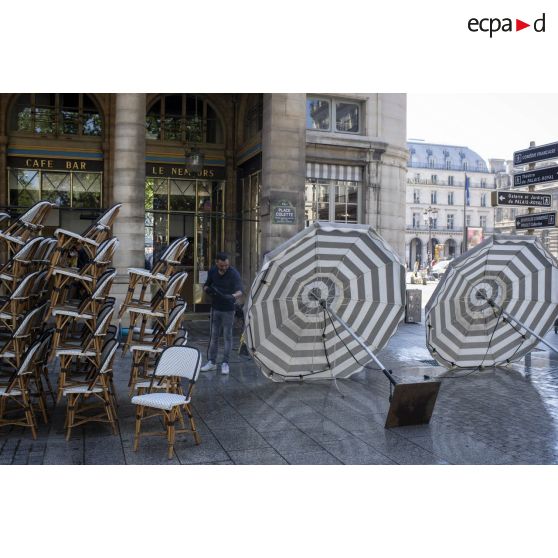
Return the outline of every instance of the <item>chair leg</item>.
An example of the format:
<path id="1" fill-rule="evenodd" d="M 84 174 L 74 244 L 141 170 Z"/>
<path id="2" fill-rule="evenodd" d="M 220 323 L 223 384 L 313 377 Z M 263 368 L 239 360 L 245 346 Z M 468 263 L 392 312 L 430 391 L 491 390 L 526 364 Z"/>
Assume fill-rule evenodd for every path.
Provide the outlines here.
<path id="1" fill-rule="evenodd" d="M 174 450 L 175 428 L 174 424 L 175 422 L 174 413 L 174 409 L 169 412 L 165 412 L 165 422 L 167 426 L 168 453 L 168 459 L 172 459 L 173 454 Z"/>
<path id="2" fill-rule="evenodd" d="M 189 420 L 191 429 L 193 434 L 196 445 L 200 445 L 201 441 L 201 439 L 198 432 L 197 431 L 193 415 L 190 407 L 189 404 L 185 404 L 185 408 L 188 415 Z"/>
<path id="3" fill-rule="evenodd" d="M 142 405 L 138 405 L 136 411 L 135 433 L 134 442 L 134 448 L 133 446 L 134 451 L 137 451 L 139 444 L 142 417 L 143 417 L 144 408 Z"/>
<path id="4" fill-rule="evenodd" d="M 77 394 L 68 394 L 67 419 L 67 425 L 66 423 L 67 430 L 66 441 L 69 441 L 75 417 L 75 409 L 77 401 Z"/>
<path id="5" fill-rule="evenodd" d="M 37 439 L 37 435 L 35 423 L 35 419 L 33 411 L 27 390 L 26 389 L 22 391 L 22 398 L 26 417 L 27 425 L 30 426 L 33 438 L 35 440 Z"/>

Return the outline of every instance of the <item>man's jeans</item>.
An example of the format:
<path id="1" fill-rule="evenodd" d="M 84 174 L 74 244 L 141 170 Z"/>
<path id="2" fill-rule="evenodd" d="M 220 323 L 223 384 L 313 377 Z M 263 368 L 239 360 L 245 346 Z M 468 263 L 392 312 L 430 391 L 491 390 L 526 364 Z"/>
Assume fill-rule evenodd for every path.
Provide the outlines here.
<path id="1" fill-rule="evenodd" d="M 234 311 L 219 311 L 212 309 L 210 341 L 209 350 L 209 360 L 215 363 L 217 358 L 219 337 L 222 330 L 224 341 L 224 347 L 223 362 L 228 363 L 232 346 L 232 332 L 234 320 Z"/>

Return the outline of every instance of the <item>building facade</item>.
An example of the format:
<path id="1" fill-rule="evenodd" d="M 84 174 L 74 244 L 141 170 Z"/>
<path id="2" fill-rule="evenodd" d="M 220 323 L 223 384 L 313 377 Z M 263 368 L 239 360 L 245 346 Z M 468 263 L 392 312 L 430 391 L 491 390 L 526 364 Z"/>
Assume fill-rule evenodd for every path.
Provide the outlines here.
<path id="1" fill-rule="evenodd" d="M 431 259 L 440 258 L 453 258 L 463 253 L 465 228 L 469 227 L 470 232 L 481 229 L 484 238 L 494 232 L 494 211 L 491 205 L 491 193 L 496 187 L 496 172 L 488 167 L 485 161 L 475 152 L 468 147 L 427 143 L 420 141 L 409 141 L 407 145 L 409 154 L 407 165 L 406 220 L 405 247 L 406 260 L 411 270 L 418 259 L 420 267 L 426 267 Z M 469 184 L 467 197 L 465 185 L 466 178 Z"/>
<path id="2" fill-rule="evenodd" d="M 184 296 L 193 310 L 206 309 L 201 287 L 217 250 L 229 252 L 247 287 L 256 273 L 263 255 L 316 219 L 372 224 L 403 257 L 404 241 L 406 158 L 406 98 L 404 94 L 111 94 L 18 93 L 0 95 L 0 205 L 14 215 L 43 198 L 59 206 L 48 215 L 46 235 L 61 227 L 79 232 L 113 203 L 124 203 L 113 230 L 121 241 L 116 264 L 118 275 L 114 290 L 124 292 L 128 267 L 149 265 L 174 238 L 187 235 L 191 241 L 182 265 L 189 274 Z"/>

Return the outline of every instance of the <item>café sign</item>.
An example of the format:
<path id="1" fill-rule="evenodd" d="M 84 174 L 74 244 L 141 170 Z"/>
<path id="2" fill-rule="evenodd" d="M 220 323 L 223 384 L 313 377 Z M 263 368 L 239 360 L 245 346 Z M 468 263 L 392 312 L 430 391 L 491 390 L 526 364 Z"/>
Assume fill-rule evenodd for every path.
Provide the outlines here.
<path id="1" fill-rule="evenodd" d="M 62 158 L 32 157 L 20 157 L 10 156 L 8 159 L 8 166 L 14 168 L 24 168 L 33 170 L 54 171 L 71 171 L 94 172 L 99 172 L 103 170 L 103 162 L 99 160 L 93 160 Z"/>

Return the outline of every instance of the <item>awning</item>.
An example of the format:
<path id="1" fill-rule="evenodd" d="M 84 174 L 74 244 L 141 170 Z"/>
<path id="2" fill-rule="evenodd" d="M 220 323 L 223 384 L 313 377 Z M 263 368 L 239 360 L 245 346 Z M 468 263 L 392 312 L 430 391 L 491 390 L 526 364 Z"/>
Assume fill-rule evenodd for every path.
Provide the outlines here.
<path id="1" fill-rule="evenodd" d="M 329 179 L 334 180 L 355 181 L 359 182 L 362 181 L 362 167 L 358 166 L 341 165 L 337 165 L 322 163 L 307 163 L 307 171 L 306 175 L 308 178 Z"/>

